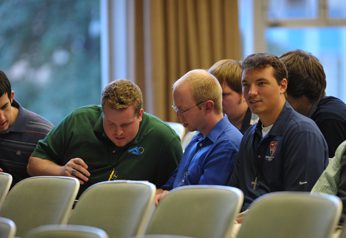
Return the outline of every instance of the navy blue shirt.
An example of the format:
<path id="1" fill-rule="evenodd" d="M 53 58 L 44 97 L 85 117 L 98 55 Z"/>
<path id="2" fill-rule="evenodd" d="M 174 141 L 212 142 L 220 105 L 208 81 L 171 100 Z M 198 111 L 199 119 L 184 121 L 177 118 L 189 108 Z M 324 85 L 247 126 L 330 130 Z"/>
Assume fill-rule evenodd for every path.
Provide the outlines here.
<path id="1" fill-rule="evenodd" d="M 329 96 L 330 97 L 325 97 L 320 100 L 316 108 L 311 115 L 310 118 L 315 121 L 315 122 L 321 131 L 325 138 L 328 145 L 329 155 L 330 158 L 334 157 L 335 151 L 342 142 L 346 140 L 346 105 L 344 102 L 337 98 Z"/>
<path id="2" fill-rule="evenodd" d="M 298 113 L 286 102 L 278 118 L 269 132 L 263 139 L 262 136 L 262 125 L 260 121 L 247 130 L 243 137 L 238 155 L 236 166 L 231 177 L 229 185 L 240 188 L 244 194 L 244 202 L 242 210 L 246 210 L 253 201 L 260 196 L 267 193 L 277 191 L 310 191 L 313 186 L 328 163 L 328 148 L 325 140 L 322 134 L 314 122 L 310 119 Z"/>
<path id="3" fill-rule="evenodd" d="M 226 184 L 233 169 L 234 165 L 234 158 L 238 152 L 242 136 L 239 130 L 230 123 L 226 116 L 216 124 L 205 138 L 200 132 L 196 134 L 186 148 L 178 168 L 168 181 L 162 188 L 166 189 L 170 189 L 181 186 L 188 185 L 205 184 L 222 185 Z"/>

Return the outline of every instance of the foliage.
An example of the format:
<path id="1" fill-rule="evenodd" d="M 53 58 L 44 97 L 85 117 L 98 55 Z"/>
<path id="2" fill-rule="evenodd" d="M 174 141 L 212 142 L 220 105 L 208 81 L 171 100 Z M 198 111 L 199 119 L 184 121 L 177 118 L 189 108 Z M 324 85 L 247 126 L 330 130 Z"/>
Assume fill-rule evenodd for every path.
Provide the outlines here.
<path id="1" fill-rule="evenodd" d="M 93 103 L 99 103 L 101 79 L 100 64 L 99 0 L 2 0 L 0 6 L 0 67 L 8 76 L 12 84 L 16 99 L 25 107 L 42 115 L 56 124 L 68 113 L 77 107 Z"/>

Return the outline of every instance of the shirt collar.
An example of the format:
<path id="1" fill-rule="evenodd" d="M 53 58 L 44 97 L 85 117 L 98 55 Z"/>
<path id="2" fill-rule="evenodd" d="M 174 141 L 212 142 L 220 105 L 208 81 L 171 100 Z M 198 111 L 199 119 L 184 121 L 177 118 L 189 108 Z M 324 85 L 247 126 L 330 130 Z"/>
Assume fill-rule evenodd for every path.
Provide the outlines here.
<path id="1" fill-rule="evenodd" d="M 199 132 L 195 137 L 195 138 L 199 140 L 208 139 L 213 143 L 214 143 L 227 127 L 230 122 L 229 121 L 227 117 L 228 116 L 224 116 L 212 129 L 205 138 L 202 133 Z"/>
<path id="2" fill-rule="evenodd" d="M 281 135 L 283 131 L 285 128 L 286 123 L 289 119 L 289 117 L 292 111 L 294 110 L 288 102 L 286 101 L 281 112 L 280 112 L 279 116 L 276 121 L 275 121 L 273 126 L 267 135 L 270 136 L 274 136 Z M 260 120 L 259 120 L 256 126 L 256 133 L 258 134 L 261 129 L 262 124 Z"/>
<path id="3" fill-rule="evenodd" d="M 16 100 L 13 100 L 12 104 L 10 105 L 18 109 L 18 112 L 17 117 L 15 121 L 8 130 L 8 132 L 15 131 L 21 131 L 25 130 L 26 125 L 26 121 L 25 117 L 26 111 Z"/>

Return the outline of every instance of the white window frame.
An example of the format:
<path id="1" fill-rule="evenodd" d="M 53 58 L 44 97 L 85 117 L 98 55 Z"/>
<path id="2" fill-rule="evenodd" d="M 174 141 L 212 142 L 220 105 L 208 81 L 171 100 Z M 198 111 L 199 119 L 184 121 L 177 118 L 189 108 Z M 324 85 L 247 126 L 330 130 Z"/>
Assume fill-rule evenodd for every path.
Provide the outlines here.
<path id="1" fill-rule="evenodd" d="M 276 27 L 274 26 L 283 27 L 324 27 L 341 26 L 346 27 L 346 19 L 328 18 L 327 5 L 327 0 L 315 0 L 319 2 L 319 17 L 314 19 L 288 19 L 272 20 L 268 19 L 267 15 L 268 7 L 268 0 L 238 0 L 239 4 L 240 16 L 240 21 L 242 30 L 244 37 L 243 39 L 244 47 L 243 55 L 245 56 L 251 53 L 258 52 L 262 52 L 266 51 L 265 35 L 264 35 L 266 27 Z"/>

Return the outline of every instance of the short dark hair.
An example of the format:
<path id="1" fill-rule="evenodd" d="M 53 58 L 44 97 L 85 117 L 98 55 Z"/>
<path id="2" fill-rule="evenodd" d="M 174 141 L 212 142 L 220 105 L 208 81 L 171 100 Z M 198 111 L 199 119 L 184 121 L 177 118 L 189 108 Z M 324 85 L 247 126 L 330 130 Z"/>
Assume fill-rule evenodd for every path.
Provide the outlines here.
<path id="1" fill-rule="evenodd" d="M 302 96 L 305 96 L 313 103 L 320 100 L 325 94 L 326 84 L 326 76 L 322 65 L 317 58 L 310 53 L 306 52 L 302 50 L 293 50 L 295 51 L 290 51 L 280 56 L 280 58 L 285 65 L 288 71 L 288 83 L 287 94 L 295 98 L 298 98 Z"/>
<path id="2" fill-rule="evenodd" d="M 283 79 L 287 79 L 288 75 L 287 70 L 283 62 L 276 56 L 266 53 L 256 53 L 250 55 L 245 58 L 242 64 L 242 71 L 249 69 L 263 69 L 269 66 L 271 66 L 274 70 L 274 76 L 278 84 L 280 84 Z"/>
<path id="3" fill-rule="evenodd" d="M 0 70 L 0 96 L 4 95 L 6 92 L 8 96 L 8 98 L 10 98 L 12 89 L 11 90 L 11 85 L 9 80 L 5 73 L 4 72 Z"/>

